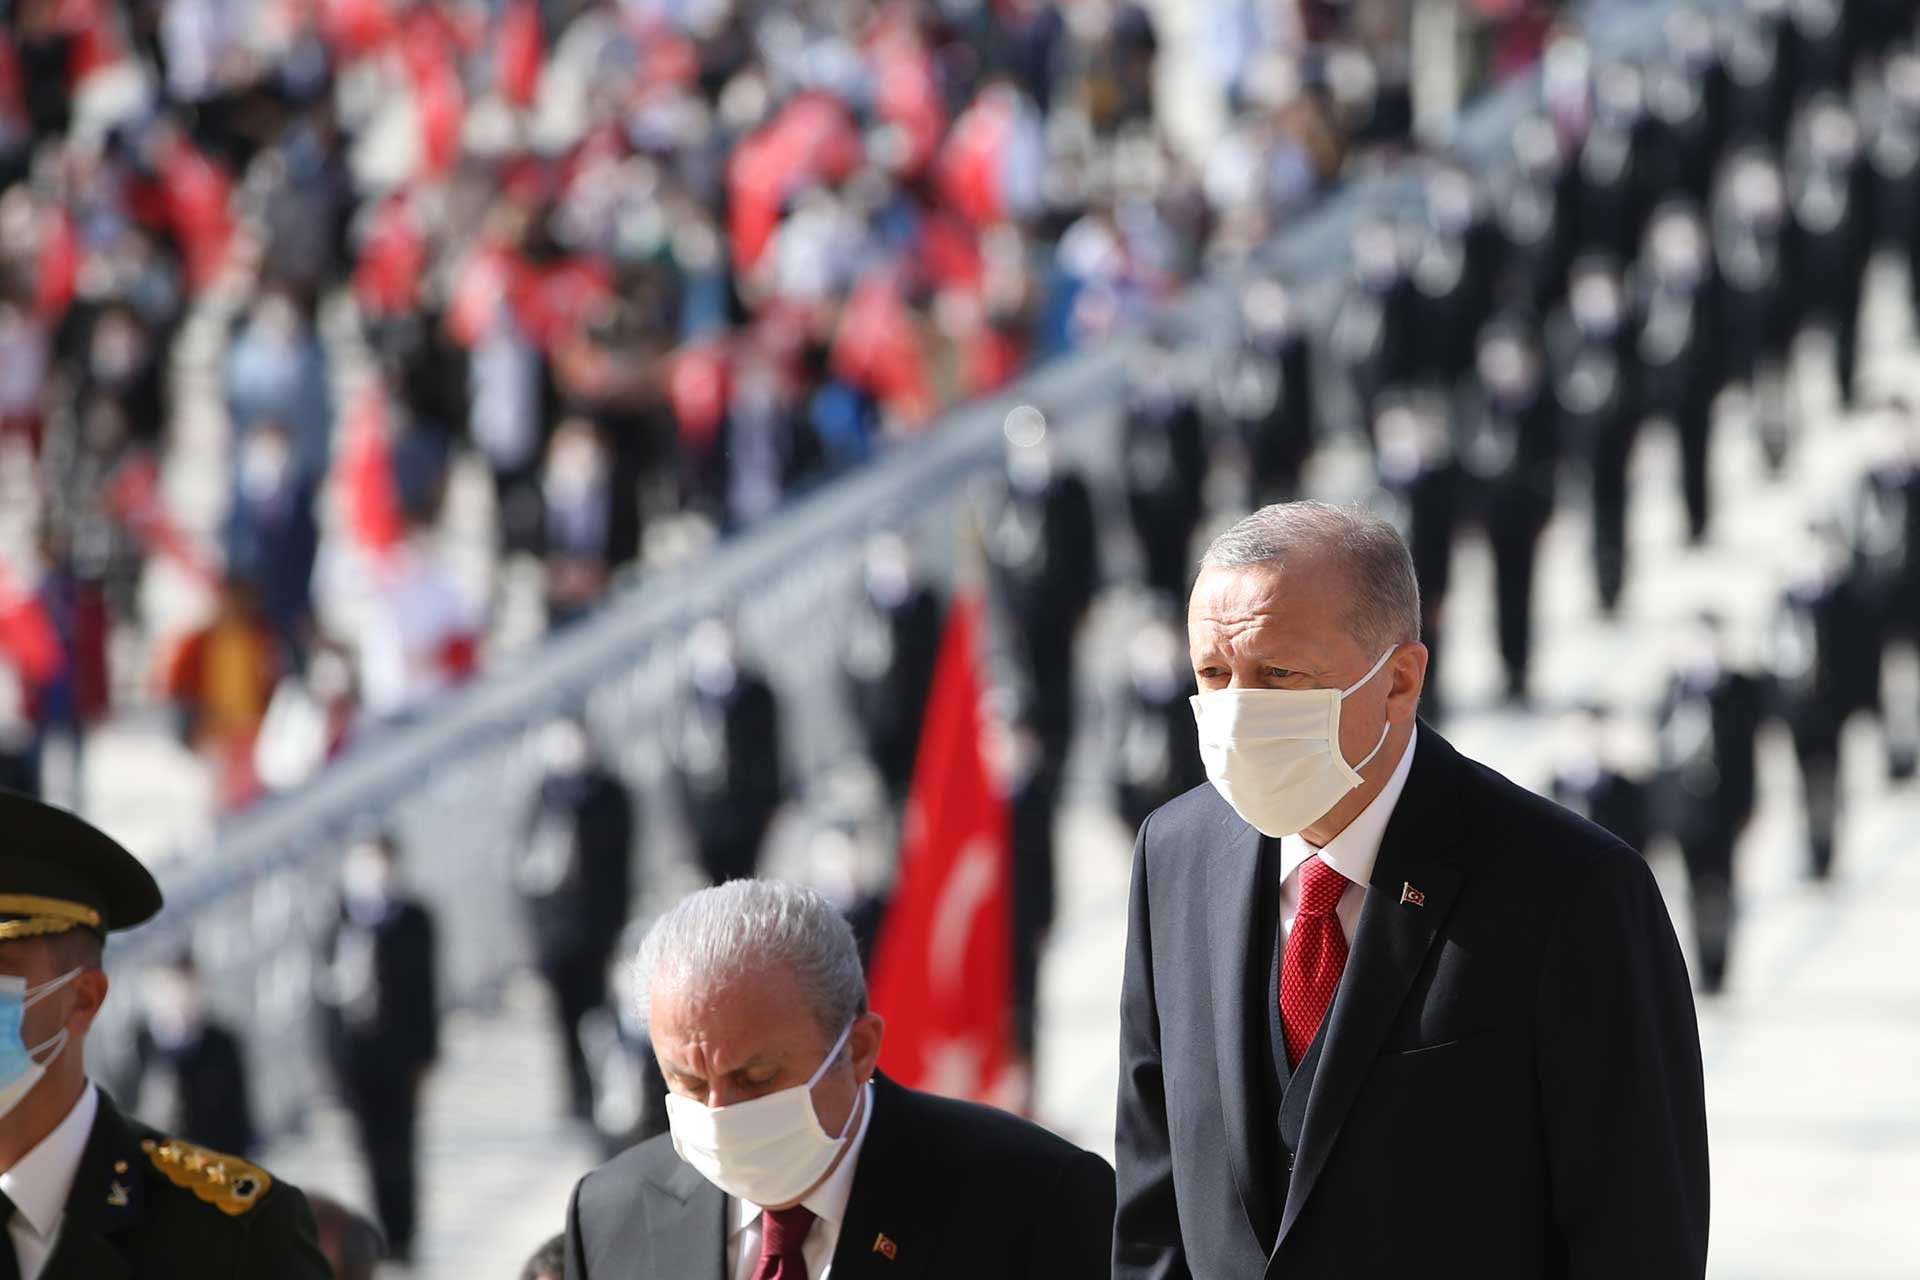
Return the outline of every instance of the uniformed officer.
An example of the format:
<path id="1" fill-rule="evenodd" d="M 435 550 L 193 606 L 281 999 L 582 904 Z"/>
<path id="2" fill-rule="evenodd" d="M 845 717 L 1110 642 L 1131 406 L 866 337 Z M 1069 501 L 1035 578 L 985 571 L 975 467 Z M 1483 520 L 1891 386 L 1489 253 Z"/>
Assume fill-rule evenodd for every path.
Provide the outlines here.
<path id="1" fill-rule="evenodd" d="M 1825 326 L 1833 336 L 1836 379 L 1843 404 L 1850 407 L 1855 403 L 1859 320 L 1867 262 L 1872 246 L 1872 178 L 1857 122 L 1842 98 L 1824 94 L 1810 101 L 1798 122 L 1787 168 L 1787 190 L 1797 238 L 1793 275 L 1803 288 L 1792 313 Z"/>
<path id="2" fill-rule="evenodd" d="M 1183 636 L 1166 616 L 1148 616 L 1136 627 L 1128 646 L 1129 680 L 1119 705 L 1113 764 L 1115 798 L 1120 817 L 1129 828 L 1137 829 L 1155 809 L 1207 780 L 1199 749 L 1189 700 L 1195 688 Z"/>
<path id="3" fill-rule="evenodd" d="M 1249 478 L 1248 502 L 1253 508 L 1299 496 L 1302 472 L 1315 445 L 1315 401 L 1310 349 L 1290 293 L 1278 279 L 1262 277 L 1249 284 L 1241 298 L 1241 340 L 1224 365 L 1217 383 L 1217 399 L 1226 434 L 1239 440 L 1246 452 Z"/>
<path id="4" fill-rule="evenodd" d="M 1557 455 L 1554 404 L 1543 374 L 1541 355 L 1529 329 L 1516 317 L 1502 317 L 1489 324 L 1478 345 L 1476 382 L 1463 396 L 1462 412 L 1458 416 L 1458 456 L 1470 486 L 1471 499 L 1494 555 L 1498 645 L 1506 672 L 1506 696 L 1517 703 L 1526 699 L 1532 635 L 1532 598 L 1538 540 L 1552 512 Z"/>
<path id="5" fill-rule="evenodd" d="M 1409 391 L 1415 373 L 1412 288 L 1408 277 L 1398 228 L 1390 219 L 1375 215 L 1358 221 L 1352 235 L 1352 280 L 1336 313 L 1330 339 L 1333 354 L 1358 404 L 1362 421 L 1376 423 L 1386 400 Z"/>
<path id="6" fill-rule="evenodd" d="M 1678 435 L 1682 483 L 1690 542 L 1697 544 L 1705 539 L 1710 516 L 1709 457 L 1713 402 L 1724 381 L 1715 302 L 1716 279 L 1704 229 L 1697 211 L 1683 200 L 1664 204 L 1650 222 L 1642 261 L 1640 319 L 1636 350 L 1641 370 L 1640 411 L 1670 421 Z"/>
<path id="7" fill-rule="evenodd" d="M 1594 116 L 1575 163 L 1579 197 L 1575 210 L 1581 250 L 1609 253 L 1621 260 L 1628 260 L 1638 248 L 1649 209 L 1649 189 L 1641 153 L 1647 133 L 1643 79 L 1639 68 L 1626 63 L 1614 63 L 1601 67 L 1594 79 Z"/>
<path id="8" fill-rule="evenodd" d="M 1589 255 L 1574 265 L 1566 305 L 1549 321 L 1548 332 L 1563 449 L 1584 464 L 1590 478 L 1593 558 L 1597 593 L 1602 610 L 1610 615 L 1617 606 L 1626 571 L 1626 532 L 1627 470 L 1639 423 L 1638 384 L 1631 355 L 1631 334 L 1619 272 L 1610 259 Z"/>
<path id="9" fill-rule="evenodd" d="M 1434 720 L 1441 714 L 1439 663 L 1444 652 L 1445 610 L 1454 538 L 1462 512 L 1462 472 L 1445 414 L 1429 397 L 1389 401 L 1376 423 L 1378 479 L 1392 519 L 1409 545 L 1420 593 L 1423 641 L 1429 651 L 1428 676 L 1422 698 L 1422 714 Z"/>
<path id="10" fill-rule="evenodd" d="M 870 538 L 865 550 L 865 589 L 848 635 L 843 661 L 849 703 L 861 728 L 868 755 L 879 774 L 896 812 L 903 810 L 917 755 L 926 704 L 931 689 L 944 609 L 940 595 L 922 579 L 906 540 L 890 531 Z"/>
<path id="11" fill-rule="evenodd" d="M 1424 385 L 1449 393 L 1473 365 L 1475 336 L 1487 321 L 1492 303 L 1493 268 L 1500 252 L 1498 236 L 1485 212 L 1483 198 L 1473 178 L 1460 167 L 1446 164 L 1428 176 L 1424 184 L 1424 217 L 1417 226 L 1409 269 L 1415 377 Z"/>
<path id="12" fill-rule="evenodd" d="M 1754 676 L 1731 669 L 1725 661 L 1721 622 L 1712 614 L 1703 614 L 1693 629 L 1660 707 L 1658 724 L 1661 770 L 1656 786 L 1655 810 L 1659 826 L 1677 841 L 1687 871 L 1700 987 L 1709 992 L 1720 990 L 1728 964 L 1734 925 L 1732 890 L 1736 846 L 1752 815 L 1756 794 L 1756 741 L 1764 704 L 1764 685 Z"/>
<path id="13" fill-rule="evenodd" d="M 1529 115 L 1516 124 L 1511 141 L 1513 163 L 1495 187 L 1492 200 L 1492 218 L 1500 252 L 1495 294 L 1500 305 L 1545 315 L 1561 300 L 1577 243 L 1577 227 L 1573 209 L 1577 182 L 1567 163 L 1553 121 L 1544 115 Z"/>
<path id="14" fill-rule="evenodd" d="M 109 1277 L 322 1280 L 331 1273 L 318 1249 L 310 1210 L 301 1192 L 237 1158 L 179 1141 L 124 1116 L 84 1072 L 85 1041 L 108 993 L 108 978 L 101 966 L 105 933 L 141 924 L 161 909 L 161 893 L 146 869 L 112 839 L 72 814 L 16 793 L 0 791 L 0 826 L 8 835 L 0 859 L 0 1221 L 0 1277 L 28 1280 L 105 1280 Z"/>
<path id="15" fill-rule="evenodd" d="M 784 796 L 778 703 L 771 685 L 739 657 L 732 627 L 722 618 L 709 618 L 696 625 L 688 647 L 691 664 L 690 688 L 677 745 L 676 780 L 702 871 L 715 883 L 754 876 L 763 844 Z"/>
<path id="16" fill-rule="evenodd" d="M 1561 723 L 1549 793 L 1552 799 L 1612 833 L 1624 843 L 1644 854 L 1649 840 L 1651 810 L 1647 783 L 1616 760 L 1608 744 L 1605 714 L 1600 705 L 1583 703 Z"/>
<path id="17" fill-rule="evenodd" d="M 1170 340 L 1159 337 L 1148 343 L 1130 377 L 1123 438 L 1126 495 L 1130 518 L 1144 557 L 1146 585 L 1169 600 L 1184 600 L 1190 576 L 1192 536 L 1201 516 L 1208 463 L 1207 443 L 1194 392 L 1183 373 L 1179 352 Z"/>
<path id="18" fill-rule="evenodd" d="M 1082 477 L 1059 464 L 1045 417 L 1035 408 L 1023 405 L 1009 413 L 1003 427 L 1007 442 L 1008 495 L 989 536 L 987 547 L 994 583 L 1016 628 L 1028 685 L 1032 689 L 1031 722 L 1050 761 L 1064 761 L 1074 722 L 1074 643 L 1097 588 L 1100 571 L 1092 494 Z"/>
<path id="19" fill-rule="evenodd" d="M 1916 321 L 1920 321 L 1920 253 L 1920 53 L 1904 52 L 1889 57 L 1884 74 L 1886 105 L 1868 152 L 1876 190 L 1874 224 L 1879 248 L 1894 251 L 1909 267 L 1909 299 Z"/>
<path id="20" fill-rule="evenodd" d="M 1744 386 L 1753 423 L 1769 469 L 1777 476 L 1784 464 L 1793 428 L 1785 386 L 1788 348 L 1797 319 L 1789 310 L 1791 296 L 1789 274 L 1790 228 L 1781 173 L 1771 154 L 1761 147 L 1745 147 L 1730 157 L 1717 186 L 1711 210 L 1711 239 L 1720 281 L 1720 321 L 1727 381 Z"/>

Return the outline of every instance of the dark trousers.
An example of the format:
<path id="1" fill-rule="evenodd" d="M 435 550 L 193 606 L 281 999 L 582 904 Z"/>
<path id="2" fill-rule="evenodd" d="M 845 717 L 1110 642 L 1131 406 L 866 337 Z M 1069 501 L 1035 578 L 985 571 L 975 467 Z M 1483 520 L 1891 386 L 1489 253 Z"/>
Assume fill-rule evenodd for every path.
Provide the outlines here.
<path id="1" fill-rule="evenodd" d="M 1603 610 L 1611 614 L 1615 607 L 1624 584 L 1626 560 L 1627 468 L 1637 428 L 1637 424 L 1614 423 L 1608 425 L 1595 442 L 1592 476 L 1593 555 L 1597 590 Z"/>
<path id="2" fill-rule="evenodd" d="M 1709 452 L 1711 429 L 1711 404 L 1683 409 L 1676 422 L 1681 468 L 1681 481 L 1688 522 L 1689 540 L 1697 543 L 1704 538 L 1709 520 Z"/>
<path id="3" fill-rule="evenodd" d="M 586 950 L 543 955 L 539 962 L 540 973 L 551 990 L 557 1029 L 563 1050 L 571 1110 L 576 1116 L 589 1117 L 592 1109 L 592 1082 L 580 1037 L 580 1024 L 586 1015 L 606 1002 L 606 977 L 609 955 L 605 950 Z"/>
<path id="4" fill-rule="evenodd" d="M 1839 801 L 1839 748 L 1841 721 L 1839 715 L 1797 718 L 1792 724 L 1792 737 L 1802 776 L 1809 841 L 1810 870 L 1814 877 L 1824 879 L 1830 872 L 1836 835 Z"/>
<path id="5" fill-rule="evenodd" d="M 1721 989 L 1729 958 L 1733 919 L 1731 892 L 1732 864 L 1737 833 L 1732 827 L 1715 826 L 1681 835 L 1679 842 L 1689 881 L 1689 903 L 1694 929 L 1700 986 L 1709 993 Z"/>
<path id="6" fill-rule="evenodd" d="M 369 1057 L 349 1061 L 345 1075 L 347 1102 L 352 1112 L 364 1158 L 368 1166 L 377 1215 L 394 1258 L 410 1258 L 417 1226 L 418 1098 L 413 1067 Z"/>
<path id="7" fill-rule="evenodd" d="M 1498 642 L 1506 673 L 1508 692 L 1515 696 L 1524 695 L 1531 652 L 1531 609 L 1539 528 L 1529 520 L 1522 527 L 1502 528 L 1497 525 L 1489 531 L 1494 560 Z"/>

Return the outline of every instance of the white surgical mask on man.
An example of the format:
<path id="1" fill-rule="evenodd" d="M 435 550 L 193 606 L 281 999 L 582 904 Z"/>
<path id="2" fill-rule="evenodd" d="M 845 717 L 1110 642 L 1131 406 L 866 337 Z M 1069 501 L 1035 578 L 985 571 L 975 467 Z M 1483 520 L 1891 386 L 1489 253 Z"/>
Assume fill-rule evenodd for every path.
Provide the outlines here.
<path id="1" fill-rule="evenodd" d="M 1367 684 L 1381 671 L 1398 646 L 1390 646 L 1360 680 L 1345 690 L 1227 689 L 1204 691 L 1192 697 L 1202 759 L 1212 784 L 1244 820 L 1269 837 L 1293 835 L 1320 819 L 1363 780 L 1359 772 L 1383 747 L 1391 725 L 1384 724 L 1373 750 L 1355 765 L 1349 765 L 1340 747 L 1340 712 L 1344 699 Z"/>
<path id="2" fill-rule="evenodd" d="M 680 1157 L 723 1192 L 762 1207 L 780 1207 L 799 1201 L 823 1178 L 844 1146 L 853 1121 L 852 1110 L 839 1136 L 825 1134 L 813 1106 L 811 1092 L 835 1062 L 850 1036 L 851 1022 L 807 1082 L 739 1104 L 711 1108 L 693 1099 L 669 1093 L 666 1102 L 673 1144 Z"/>

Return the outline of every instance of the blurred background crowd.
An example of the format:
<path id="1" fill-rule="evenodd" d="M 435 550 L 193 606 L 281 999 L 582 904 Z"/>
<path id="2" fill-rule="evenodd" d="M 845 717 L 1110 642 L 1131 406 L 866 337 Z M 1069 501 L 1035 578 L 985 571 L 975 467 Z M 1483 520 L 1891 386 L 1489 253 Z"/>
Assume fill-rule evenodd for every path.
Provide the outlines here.
<path id="1" fill-rule="evenodd" d="M 942 868 L 937 772 L 915 772 L 931 699 L 978 700 L 1009 841 L 996 890 L 1010 941 L 1007 1077 L 941 1076 L 950 1088 L 1048 1115 L 1053 1044 L 1111 1057 L 1110 1008 L 1071 1041 L 1045 1024 L 1044 971 L 1090 952 L 1054 927 L 1086 861 L 1125 867 L 1075 814 L 1125 829 L 1203 777 L 1193 739 L 1182 610 L 1199 539 L 1256 504 L 1303 495 L 1364 502 L 1393 514 L 1413 548 L 1434 662 L 1427 718 L 1526 746 L 1492 760 L 1678 867 L 1671 894 L 1703 994 L 1738 980 L 1739 857 L 1773 776 L 1795 796 L 1791 857 L 1818 881 L 1846 873 L 1849 778 L 1869 762 L 1873 805 L 1904 803 L 1920 754 L 1920 387 L 1911 367 L 1920 293 L 1920 49 L 1906 0 L 1606 0 L 1565 10 L 1546 0 L 1067 1 L 5 0 L 0 28 L 0 782 L 81 807 L 182 878 L 175 917 L 139 947 L 144 1008 L 113 1065 L 124 1103 L 189 1138 L 241 1153 L 299 1141 L 314 1108 L 279 1056 L 297 1042 L 346 1111 L 388 1253 L 433 1274 L 465 1274 L 418 1216 L 428 1073 L 484 1075 L 506 1029 L 549 1037 L 574 1160 L 661 1130 L 660 1085 L 620 984 L 637 927 L 689 886 L 772 870 L 816 883 L 844 904 L 870 954 L 887 934 L 905 851 Z M 648 716 L 573 686 L 480 721 L 498 759 L 431 766 L 494 823 L 484 850 L 448 846 L 432 803 L 374 781 L 408 732 L 458 743 L 489 690 L 529 688 L 655 608 L 626 646 L 660 673 Z M 1721 553 L 1771 570 L 1704 583 L 1673 565 Z M 538 975 L 540 1021 L 514 1020 L 513 967 Z M 867 502 L 829 543 L 802 533 L 810 514 Z M 1598 634 L 1573 676 L 1539 655 Z M 458 1063 L 438 1031 L 449 1010 L 471 1018 Z M 979 647 L 978 673 L 941 659 Z"/>

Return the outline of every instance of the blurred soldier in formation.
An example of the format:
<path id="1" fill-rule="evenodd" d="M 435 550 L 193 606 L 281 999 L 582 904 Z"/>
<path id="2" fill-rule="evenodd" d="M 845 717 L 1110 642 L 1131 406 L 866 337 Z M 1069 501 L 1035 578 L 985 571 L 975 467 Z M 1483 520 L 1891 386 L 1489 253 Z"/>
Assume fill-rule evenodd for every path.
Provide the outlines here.
<path id="1" fill-rule="evenodd" d="M 755 875 L 764 840 L 783 797 L 778 703 L 770 684 L 739 660 L 734 633 L 727 621 L 709 617 L 695 627 L 690 644 L 691 682 L 677 745 L 676 774 L 679 792 L 696 845 L 699 865 L 712 884 Z"/>
<path id="2" fill-rule="evenodd" d="M 1044 416 L 1037 409 L 1022 405 L 1006 418 L 1008 496 L 989 534 L 988 549 L 998 599 L 1003 602 L 1018 637 L 1028 687 L 1033 690 L 1032 718 L 1049 759 L 1063 760 L 1072 735 L 1074 698 L 1073 646 L 1098 584 L 1099 566 L 1092 496 L 1083 478 L 1059 464 Z"/>
<path id="3" fill-rule="evenodd" d="M 1192 536 L 1201 516 L 1208 461 L 1207 441 L 1193 390 L 1181 367 L 1182 356 L 1169 338 L 1157 335 L 1147 343 L 1129 380 L 1123 443 L 1128 511 L 1143 555 L 1146 584 L 1168 600 L 1184 600 L 1190 574 Z"/>
<path id="4" fill-rule="evenodd" d="M 1004 706 L 993 729 L 998 755 L 996 771 L 1007 791 L 1011 864 L 1013 1021 L 1015 1044 L 1026 1067 L 1029 1090 L 1036 1071 L 1039 963 L 1056 912 L 1058 875 L 1054 832 L 1063 775 L 1062 760 L 1047 753 L 1042 739 L 1032 723 L 1024 693 L 1001 699 Z"/>
<path id="5" fill-rule="evenodd" d="M 1641 270 L 1637 351 L 1642 387 L 1638 409 L 1646 416 L 1663 418 L 1674 426 L 1678 440 L 1689 541 L 1698 545 L 1705 537 L 1710 518 L 1709 457 L 1714 400 L 1724 380 L 1717 331 L 1716 285 L 1710 248 L 1697 211 L 1681 201 L 1663 205 L 1650 222 Z"/>
<path id="6" fill-rule="evenodd" d="M 1241 340 L 1228 360 L 1217 387 L 1226 432 L 1241 442 L 1247 456 L 1249 471 L 1248 505 L 1254 507 L 1298 496 L 1303 469 L 1314 447 L 1315 407 L 1310 350 L 1288 289 L 1278 280 L 1262 277 L 1249 284 L 1241 298 Z"/>
<path id="7" fill-rule="evenodd" d="M 1789 43 L 1788 63 L 1793 73 L 1796 93 L 1809 94 L 1824 92 L 1843 94 L 1851 90 L 1853 65 L 1859 50 L 1855 43 L 1856 24 L 1850 20 L 1849 8 L 1861 8 L 1857 0 L 1788 0 L 1786 33 Z"/>
<path id="8" fill-rule="evenodd" d="M 1647 131 L 1642 73 L 1632 64 L 1612 61 L 1595 73 L 1593 116 L 1575 162 L 1578 184 L 1576 210 L 1578 242 L 1585 251 L 1609 253 L 1622 262 L 1630 260 L 1639 249 L 1648 213 L 1649 190 L 1640 152 Z"/>
<path id="9" fill-rule="evenodd" d="M 1360 421 L 1376 425 L 1386 402 L 1409 391 L 1415 373 L 1413 295 L 1407 276 L 1398 229 L 1390 219 L 1375 214 L 1358 220 L 1351 241 L 1352 278 L 1339 306 L 1330 337 L 1332 353 L 1358 405 Z"/>
<path id="10" fill-rule="evenodd" d="M 1113 766 L 1116 806 L 1127 828 L 1136 830 L 1153 810 L 1206 780 L 1189 700 L 1195 689 L 1184 636 L 1167 617 L 1155 615 L 1139 622 L 1129 643 L 1129 683 L 1122 695 Z"/>
<path id="11" fill-rule="evenodd" d="M 572 1115 L 584 1119 L 591 1115 L 592 1089 L 580 1036 L 582 1019 L 605 1003 L 607 969 L 625 922 L 632 895 L 630 868 L 636 823 L 632 797 L 627 787 L 600 762 L 584 719 L 568 715 L 551 721 L 542 732 L 540 747 L 545 769 L 516 852 L 513 878 L 532 937 L 536 964 L 551 993 L 566 1070 Z"/>
<path id="12" fill-rule="evenodd" d="M 1798 96 L 1797 80 L 1789 63 L 1786 36 L 1785 0 L 1746 0 L 1744 13 L 1734 16 L 1724 27 L 1722 61 L 1728 81 L 1729 143 L 1756 142 L 1777 150 L 1784 146 L 1791 110 Z"/>
<path id="13" fill-rule="evenodd" d="M 1529 115 L 1516 124 L 1512 139 L 1512 165 L 1493 195 L 1492 218 L 1500 248 L 1497 299 L 1500 304 L 1538 315 L 1548 314 L 1558 302 L 1565 287 L 1578 240 L 1573 205 L 1576 184 L 1562 151 L 1553 121 L 1544 115 Z"/>
<path id="14" fill-rule="evenodd" d="M 196 967 L 190 954 L 184 952 L 143 975 L 145 1017 L 135 1036 L 136 1077 L 132 1094 L 138 1114 L 195 1143 L 245 1156 L 257 1147 L 257 1135 L 252 1121 L 244 1056 L 240 1040 L 231 1030 L 208 1016 Z"/>
<path id="15" fill-rule="evenodd" d="M 397 845 L 384 833 L 359 841 L 347 852 L 342 865 L 342 898 L 336 923 L 322 943 L 318 983 L 323 1035 L 345 1100 L 353 1114 L 363 1157 L 369 1170 L 378 1218 L 395 1260 L 410 1261 L 417 1228 L 418 1113 L 426 1077 L 437 1056 L 439 1024 L 434 923 L 425 906 L 405 893 L 399 882 Z"/>
<path id="16" fill-rule="evenodd" d="M 1772 634 L 1772 674 L 1780 699 L 1780 711 L 1791 732 L 1803 779 L 1811 874 L 1822 880 L 1830 873 L 1839 816 L 1839 753 L 1842 728 L 1852 711 L 1877 704 L 1881 647 L 1870 609 L 1851 566 L 1846 540 L 1837 520 L 1823 519 L 1809 526 L 1808 558 L 1783 595 Z"/>
<path id="17" fill-rule="evenodd" d="M 1375 425 L 1379 479 L 1396 525 L 1409 546 L 1419 588 L 1423 640 L 1429 652 L 1428 674 L 1422 694 L 1421 713 L 1434 720 L 1442 713 L 1439 676 L 1445 630 L 1445 601 L 1449 584 L 1453 539 L 1461 514 L 1461 470 L 1445 417 L 1424 400 L 1397 400 L 1387 405 Z"/>
<path id="18" fill-rule="evenodd" d="M 1605 711 L 1597 704 L 1584 704 L 1562 720 L 1549 795 L 1558 803 L 1589 819 L 1644 855 L 1649 843 L 1651 812 L 1648 784 L 1615 763 L 1608 743 Z"/>
<path id="19" fill-rule="evenodd" d="M 1499 246 L 1473 177 L 1458 166 L 1446 165 L 1427 175 L 1423 190 L 1423 217 L 1416 230 L 1409 272 L 1415 378 L 1420 384 L 1449 394 L 1474 364 L 1474 338 L 1486 321 L 1493 301 L 1491 288 Z"/>
<path id="20" fill-rule="evenodd" d="M 1499 319 L 1489 325 L 1478 343 L 1475 377 L 1463 399 L 1458 454 L 1474 507 L 1490 543 L 1494 561 L 1498 643 L 1506 678 L 1506 696 L 1521 702 L 1526 698 L 1532 635 L 1532 597 L 1538 539 L 1552 513 L 1557 449 L 1554 404 L 1542 370 L 1542 358 L 1528 328 L 1517 319 Z"/>
<path id="21" fill-rule="evenodd" d="M 1909 302 L 1916 324 L 1920 321 L 1920 266 L 1920 53 L 1903 52 L 1890 55 L 1885 72 L 1886 106 L 1869 149 L 1869 160 L 1877 190 L 1873 216 L 1879 249 L 1894 251 L 1909 268 Z"/>
<path id="22" fill-rule="evenodd" d="M 1796 318 L 1788 309 L 1792 282 L 1787 278 L 1790 229 L 1781 174 L 1770 154 L 1756 146 L 1736 153 L 1724 168 L 1712 207 L 1712 241 L 1720 283 L 1720 332 L 1723 338 L 1727 381 L 1742 385 L 1768 468 L 1777 475 L 1784 464 L 1792 433 L 1786 388 L 1787 356 Z"/>
<path id="23" fill-rule="evenodd" d="M 1722 622 L 1709 612 L 1697 618 L 1660 706 L 1658 722 L 1660 769 L 1656 795 L 1657 825 L 1675 838 L 1687 869 L 1700 985 L 1704 991 L 1718 991 L 1723 983 L 1730 949 L 1734 913 L 1731 890 L 1736 845 L 1752 815 L 1756 793 L 1756 739 L 1765 708 L 1764 687 L 1754 676 L 1730 669 L 1725 659 Z"/>
<path id="24" fill-rule="evenodd" d="M 844 661 L 849 701 L 863 734 L 867 750 L 897 814 L 906 802 L 938 650 L 944 605 L 937 592 L 921 579 L 908 544 L 900 535 L 888 532 L 871 537 L 865 549 L 864 591 L 848 638 Z"/>
<path id="25" fill-rule="evenodd" d="M 1594 569 L 1598 597 L 1602 612 L 1613 613 L 1625 581 L 1627 468 L 1638 425 L 1636 385 L 1629 348 L 1631 339 L 1620 278 L 1610 259 L 1588 255 L 1574 265 L 1566 305 L 1549 321 L 1548 338 L 1553 359 L 1555 396 L 1560 414 L 1560 432 L 1567 452 L 1584 461 L 1590 483 Z"/>
<path id="26" fill-rule="evenodd" d="M 1857 556 L 1861 578 L 1883 644 L 1902 643 L 1911 651 L 1920 651 L 1920 440 L 1915 440 L 1911 409 L 1902 409 L 1908 434 L 1905 444 L 1872 466 L 1862 480 Z M 1884 708 L 1889 777 L 1897 782 L 1915 776 L 1920 757 L 1920 702 L 1901 706 L 1889 705 Z"/>
<path id="27" fill-rule="evenodd" d="M 1867 261 L 1872 245 L 1872 207 L 1871 174 L 1854 117 L 1842 99 L 1828 95 L 1813 99 L 1800 115 L 1787 165 L 1787 188 L 1796 234 L 1793 278 L 1803 286 L 1791 308 L 1802 324 L 1812 321 L 1826 327 L 1834 343 L 1834 371 L 1843 404 L 1851 409 L 1856 400 L 1859 316 Z"/>
<path id="28" fill-rule="evenodd" d="M 1644 92 L 1649 136 L 1646 151 L 1646 190 L 1653 192 L 1683 193 L 1698 206 L 1707 204 L 1721 144 L 1724 125 L 1724 82 L 1718 62 L 1712 18 L 1696 8 L 1682 6 L 1669 11 L 1664 26 L 1668 46 L 1647 65 Z"/>

